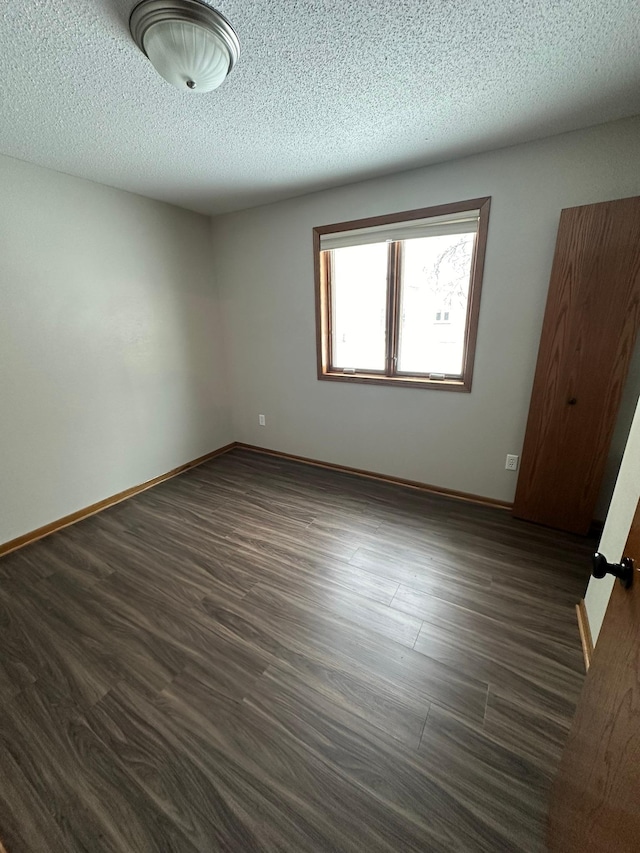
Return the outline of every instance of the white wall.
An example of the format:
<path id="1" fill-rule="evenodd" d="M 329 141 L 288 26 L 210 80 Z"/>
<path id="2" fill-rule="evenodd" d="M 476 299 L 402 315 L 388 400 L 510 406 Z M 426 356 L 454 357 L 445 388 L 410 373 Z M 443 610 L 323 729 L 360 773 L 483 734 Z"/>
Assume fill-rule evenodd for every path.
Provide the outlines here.
<path id="1" fill-rule="evenodd" d="M 0 156 L 0 507 L 0 544 L 195 458 L 232 440 L 220 341 L 219 308 L 211 277 L 210 220 L 204 216 Z"/>
<path id="2" fill-rule="evenodd" d="M 216 276 L 222 292 L 229 345 L 235 439 L 249 443 L 509 501 L 513 499 L 516 476 L 504 470 L 505 454 L 521 452 L 560 210 L 566 207 L 640 194 L 640 119 L 631 119 L 436 166 L 330 190 L 214 219 L 213 235 Z M 489 195 L 492 203 L 472 394 L 325 382 L 316 380 L 316 365 L 311 231 L 313 226 Z M 267 415 L 267 427 L 258 427 L 258 412 Z"/>
<path id="3" fill-rule="evenodd" d="M 616 484 L 600 542 L 599 549 L 607 558 L 609 562 L 620 562 L 640 495 L 640 402 L 637 406 Z M 585 605 L 594 644 L 597 639 L 615 581 L 611 576 L 607 575 L 604 579 L 590 579 L 585 597 Z"/>

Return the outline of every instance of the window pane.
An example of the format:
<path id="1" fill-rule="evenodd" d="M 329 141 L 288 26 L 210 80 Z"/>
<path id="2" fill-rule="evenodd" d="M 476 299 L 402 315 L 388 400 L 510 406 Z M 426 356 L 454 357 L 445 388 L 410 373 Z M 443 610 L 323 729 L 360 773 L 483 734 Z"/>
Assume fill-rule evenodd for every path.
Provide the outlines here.
<path id="1" fill-rule="evenodd" d="M 361 370 L 385 370 L 386 344 L 387 270 L 388 243 L 376 243 L 367 245 L 333 249 L 332 292 L 333 368 L 355 368 Z"/>
<path id="2" fill-rule="evenodd" d="M 410 373 L 442 373 L 461 376 L 471 265 L 475 233 L 437 236 L 404 241 L 402 269 L 400 310 L 400 334 L 398 360 L 398 371 Z"/>

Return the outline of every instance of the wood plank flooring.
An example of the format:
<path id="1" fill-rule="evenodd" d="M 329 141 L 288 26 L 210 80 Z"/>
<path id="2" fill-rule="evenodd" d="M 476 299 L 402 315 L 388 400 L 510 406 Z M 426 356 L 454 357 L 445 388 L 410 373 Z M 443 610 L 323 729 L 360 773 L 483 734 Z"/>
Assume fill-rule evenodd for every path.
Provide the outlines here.
<path id="1" fill-rule="evenodd" d="M 9 853 L 253 851 L 542 851 L 549 789 L 583 679 L 583 663 L 573 607 L 586 588 L 590 542 L 514 520 L 505 512 L 237 449 L 0 560 L 0 835 Z"/>

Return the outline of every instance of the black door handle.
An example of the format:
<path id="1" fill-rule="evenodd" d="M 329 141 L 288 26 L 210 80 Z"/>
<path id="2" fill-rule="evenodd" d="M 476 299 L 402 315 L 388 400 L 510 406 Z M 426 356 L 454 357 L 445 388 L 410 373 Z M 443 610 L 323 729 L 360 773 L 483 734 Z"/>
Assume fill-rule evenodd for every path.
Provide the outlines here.
<path id="1" fill-rule="evenodd" d="M 608 563 L 605 556 L 600 553 L 595 553 L 592 558 L 592 573 L 594 577 L 599 579 L 604 578 L 607 573 L 611 574 L 620 580 L 623 585 L 626 589 L 630 588 L 633 580 L 634 568 L 633 559 L 624 556 L 619 564 L 612 563 Z"/>

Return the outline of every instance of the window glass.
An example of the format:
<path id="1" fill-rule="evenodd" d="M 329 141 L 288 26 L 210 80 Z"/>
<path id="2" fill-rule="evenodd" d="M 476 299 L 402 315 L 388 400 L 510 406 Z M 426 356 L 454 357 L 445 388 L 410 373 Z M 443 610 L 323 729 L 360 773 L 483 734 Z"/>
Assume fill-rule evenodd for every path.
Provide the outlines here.
<path id="1" fill-rule="evenodd" d="M 462 376 L 468 295 L 475 234 L 464 233 L 405 240 L 403 247 L 401 278 L 398 371 L 405 373 L 441 373 L 457 376 Z"/>
<path id="2" fill-rule="evenodd" d="M 383 371 L 385 367 L 386 349 L 387 273 L 387 242 L 333 249 L 332 288 L 332 327 L 333 367 L 338 369 L 351 368 L 366 370 Z"/>

